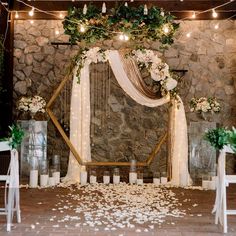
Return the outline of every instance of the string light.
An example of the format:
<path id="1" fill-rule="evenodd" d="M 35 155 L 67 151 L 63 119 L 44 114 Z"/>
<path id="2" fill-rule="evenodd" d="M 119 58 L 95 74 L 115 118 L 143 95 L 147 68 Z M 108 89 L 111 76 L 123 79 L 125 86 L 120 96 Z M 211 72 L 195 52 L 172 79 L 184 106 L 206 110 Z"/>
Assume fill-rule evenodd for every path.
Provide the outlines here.
<path id="1" fill-rule="evenodd" d="M 185 35 L 189 38 L 191 37 L 191 33 L 189 32 Z"/>
<path id="2" fill-rule="evenodd" d="M 80 32 L 83 33 L 87 30 L 86 29 L 85 26 L 81 25 L 80 28 Z"/>
<path id="3" fill-rule="evenodd" d="M 55 31 L 56 36 L 57 35 L 59 35 L 59 30 L 57 28 Z"/>
<path id="4" fill-rule="evenodd" d="M 29 21 L 31 22 L 29 23 L 34 24 L 34 21 L 32 20 Z"/>
<path id="5" fill-rule="evenodd" d="M 217 18 L 218 14 L 215 10 L 216 9 L 212 9 L 212 16 L 213 18 Z"/>
<path id="6" fill-rule="evenodd" d="M 61 20 L 64 16 L 61 12 L 59 15 L 59 18 L 61 18 Z"/>
<path id="7" fill-rule="evenodd" d="M 28 15 L 32 17 L 34 14 L 34 7 L 32 7 L 31 12 L 30 10 L 28 14 L 30 14 Z"/>
<path id="8" fill-rule="evenodd" d="M 194 19 L 196 18 L 196 14 L 195 11 L 194 11 L 191 17 Z"/>
<path id="9" fill-rule="evenodd" d="M 123 34 L 120 34 L 119 39 L 122 41 L 128 41 L 129 39 L 129 37 L 125 34 L 121 33 Z"/>
<path id="10" fill-rule="evenodd" d="M 219 28 L 219 24 L 215 24 L 214 29 L 218 29 Z"/>
<path id="11" fill-rule="evenodd" d="M 17 11 L 16 10 L 15 17 L 16 19 L 19 18 L 19 15 Z"/>
<path id="12" fill-rule="evenodd" d="M 168 34 L 170 30 L 168 25 L 166 23 L 163 27 L 163 32 L 166 34 Z"/>

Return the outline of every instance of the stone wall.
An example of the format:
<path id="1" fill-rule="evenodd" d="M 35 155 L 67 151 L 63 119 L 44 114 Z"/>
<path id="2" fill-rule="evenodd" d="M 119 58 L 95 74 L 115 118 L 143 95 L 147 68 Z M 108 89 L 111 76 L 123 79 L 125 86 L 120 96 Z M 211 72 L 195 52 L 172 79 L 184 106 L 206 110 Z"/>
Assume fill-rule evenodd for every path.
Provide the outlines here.
<path id="1" fill-rule="evenodd" d="M 167 50 L 160 54 L 172 68 L 188 70 L 181 83 L 180 93 L 185 105 L 188 123 L 192 121 L 200 121 L 200 117 L 189 111 L 188 102 L 192 97 L 209 96 L 215 96 L 219 99 L 222 106 L 222 112 L 212 117 L 214 121 L 229 127 L 236 124 L 236 98 L 235 94 L 236 88 L 236 21 L 219 21 L 219 29 L 214 29 L 215 21 L 184 21 L 181 25 L 174 44 Z M 23 95 L 31 96 L 38 93 L 48 101 L 54 90 L 65 76 L 67 67 L 70 63 L 70 59 L 77 53 L 79 46 L 52 46 L 51 42 L 68 40 L 67 36 L 63 35 L 63 29 L 60 21 L 35 20 L 33 24 L 26 20 L 16 20 L 14 36 L 14 98 L 15 102 Z M 132 101 L 116 84 L 111 91 L 111 97 L 119 108 L 118 110 L 111 109 L 111 118 L 109 122 L 112 131 L 108 134 L 104 132 L 96 134 L 93 138 L 92 154 L 94 159 L 101 160 L 121 160 L 128 159 L 132 156 L 142 161 L 148 155 L 163 133 L 167 128 L 168 107 L 164 106 L 152 109 L 141 106 Z M 57 154 L 62 155 L 62 166 L 65 173 L 68 154 L 68 149 L 50 121 L 48 127 L 49 141 L 48 155 Z M 151 168 L 155 170 L 165 166 L 167 153 L 165 146 Z M 117 49 L 124 46 L 128 47 L 129 43 L 125 45 L 121 42 L 115 41 L 104 41 L 100 46 L 106 49 L 111 48 Z M 63 97 L 59 98 L 54 107 L 55 112 L 58 116 L 62 116 L 62 110 Z M 157 50 L 159 46 L 157 42 L 146 42 L 145 47 Z M 191 38 L 186 37 L 186 33 L 191 31 Z M 59 35 L 55 35 L 55 30 L 59 30 Z M 114 84 L 115 80 L 111 78 Z"/>

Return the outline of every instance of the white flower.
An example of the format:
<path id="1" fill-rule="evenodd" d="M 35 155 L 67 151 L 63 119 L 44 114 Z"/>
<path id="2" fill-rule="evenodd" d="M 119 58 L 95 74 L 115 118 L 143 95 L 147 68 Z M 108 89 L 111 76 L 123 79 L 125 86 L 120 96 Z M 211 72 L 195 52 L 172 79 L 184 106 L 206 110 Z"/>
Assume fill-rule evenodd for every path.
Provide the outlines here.
<path id="1" fill-rule="evenodd" d="M 177 86 L 177 81 L 176 80 L 171 78 L 172 77 L 167 78 L 166 81 L 165 86 L 167 91 L 169 91 L 173 89 Z"/>

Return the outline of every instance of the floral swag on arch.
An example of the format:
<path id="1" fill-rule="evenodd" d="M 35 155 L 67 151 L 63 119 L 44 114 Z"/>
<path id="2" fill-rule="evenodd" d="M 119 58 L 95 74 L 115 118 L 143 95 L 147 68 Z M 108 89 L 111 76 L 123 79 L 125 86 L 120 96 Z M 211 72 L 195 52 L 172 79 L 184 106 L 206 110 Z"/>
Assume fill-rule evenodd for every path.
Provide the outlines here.
<path id="1" fill-rule="evenodd" d="M 70 129 L 70 140 L 81 157 L 82 161 L 87 162 L 91 161 L 90 132 L 90 96 L 89 65 L 92 63 L 104 62 L 108 61 L 117 80 L 122 89 L 133 99 L 140 104 L 150 107 L 160 106 L 171 101 L 171 123 L 170 127 L 171 149 L 171 169 L 172 175 L 171 184 L 179 186 L 185 186 L 190 184 L 191 180 L 188 171 L 188 149 L 187 126 L 184 107 L 182 102 L 175 90 L 177 85 L 177 81 L 171 77 L 169 70 L 169 66 L 160 59 L 152 50 L 133 50 L 128 55 L 126 51 L 108 50 L 104 51 L 97 47 L 81 52 L 78 61 L 74 69 L 71 102 Z M 71 152 L 70 154 L 67 174 L 63 182 L 74 183 L 80 181 L 80 175 L 81 167 Z M 161 98 L 154 92 L 147 87 L 140 73 L 139 67 L 145 67 L 149 72 L 152 79 L 158 82 L 160 86 Z"/>

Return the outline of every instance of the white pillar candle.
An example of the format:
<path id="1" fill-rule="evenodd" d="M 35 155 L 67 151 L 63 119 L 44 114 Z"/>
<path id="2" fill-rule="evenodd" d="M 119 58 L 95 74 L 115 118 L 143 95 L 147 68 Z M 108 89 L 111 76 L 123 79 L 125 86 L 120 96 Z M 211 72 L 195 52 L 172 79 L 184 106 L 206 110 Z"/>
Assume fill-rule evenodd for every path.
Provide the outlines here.
<path id="1" fill-rule="evenodd" d="M 110 176 L 103 176 L 103 183 L 105 184 L 109 184 L 110 182 Z"/>
<path id="2" fill-rule="evenodd" d="M 46 174 L 42 174 L 41 176 L 40 174 L 40 186 L 43 187 L 47 186 L 48 184 L 48 177 L 50 177 Z"/>
<path id="3" fill-rule="evenodd" d="M 54 177 L 49 177 L 48 182 L 49 186 L 55 186 L 56 182 Z"/>
<path id="4" fill-rule="evenodd" d="M 153 178 L 153 184 L 158 185 L 160 185 L 160 178 Z"/>
<path id="5" fill-rule="evenodd" d="M 202 180 L 202 188 L 204 189 L 208 189 L 209 187 L 209 182 L 211 181 L 207 180 Z"/>
<path id="6" fill-rule="evenodd" d="M 137 179 L 137 183 L 138 185 L 142 185 L 143 183 L 143 179 Z"/>
<path id="7" fill-rule="evenodd" d="M 88 176 L 87 171 L 81 171 L 80 174 L 80 181 L 81 185 L 86 185 L 87 183 L 87 178 Z"/>
<path id="8" fill-rule="evenodd" d="M 94 184 L 97 183 L 97 177 L 92 175 L 90 177 L 90 184 Z"/>
<path id="9" fill-rule="evenodd" d="M 167 182 L 167 177 L 161 177 L 161 184 L 167 184 L 168 180 Z"/>
<path id="10" fill-rule="evenodd" d="M 55 184 L 61 183 L 60 182 L 60 172 L 58 171 L 54 172 L 53 171 L 52 175 L 55 179 Z"/>
<path id="11" fill-rule="evenodd" d="M 137 173 L 135 172 L 130 172 L 129 175 L 129 183 L 131 184 L 135 184 L 137 181 Z"/>
<path id="12" fill-rule="evenodd" d="M 113 175 L 113 184 L 119 184 L 120 182 L 120 176 L 116 175 Z"/>
<path id="13" fill-rule="evenodd" d="M 38 170 L 31 170 L 30 173 L 30 184 L 29 182 L 30 187 L 35 188 L 38 186 Z"/>

